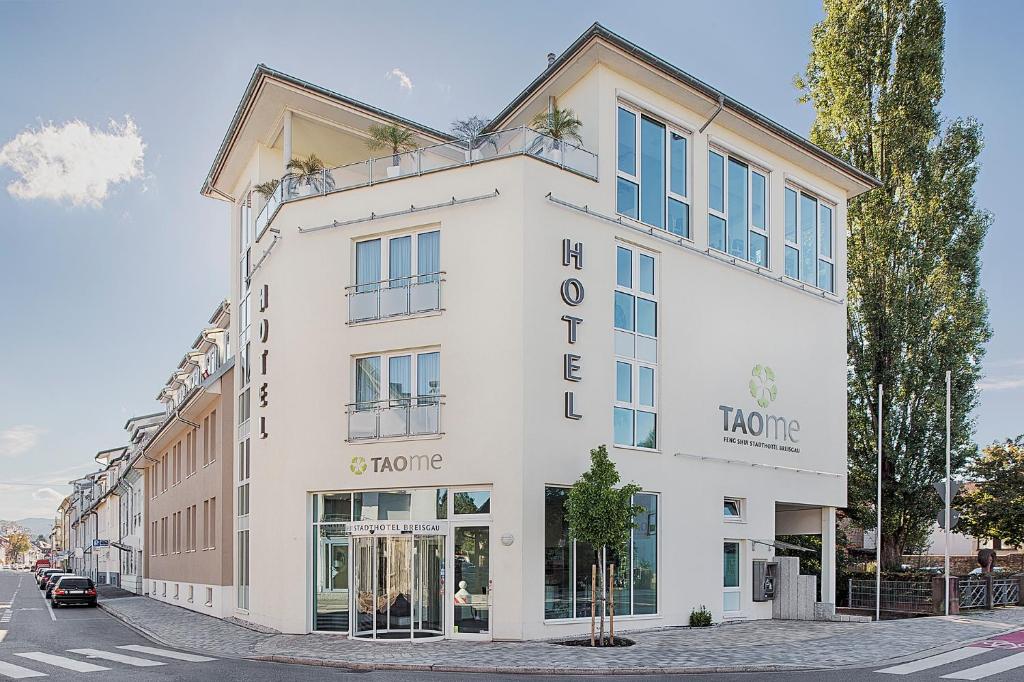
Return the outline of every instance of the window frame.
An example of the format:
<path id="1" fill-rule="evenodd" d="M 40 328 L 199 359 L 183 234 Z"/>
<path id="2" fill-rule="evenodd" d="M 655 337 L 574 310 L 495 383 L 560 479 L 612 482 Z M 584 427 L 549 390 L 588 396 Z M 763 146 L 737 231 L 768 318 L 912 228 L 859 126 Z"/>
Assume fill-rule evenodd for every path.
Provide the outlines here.
<path id="1" fill-rule="evenodd" d="M 615 364 L 612 415 L 612 442 L 615 447 L 632 448 L 650 452 L 660 451 L 659 400 L 660 380 L 658 373 L 659 358 L 658 335 L 661 324 L 659 294 L 660 288 L 659 278 L 660 274 L 659 254 L 629 243 L 617 240 L 615 244 L 616 266 L 614 296 L 623 293 L 632 297 L 632 330 L 618 327 L 613 318 L 613 333 L 617 339 L 620 333 L 632 335 L 633 356 L 619 354 L 618 343 L 614 344 L 614 360 Z M 637 435 L 638 415 L 642 412 L 654 416 L 654 428 L 655 444 L 653 448 L 639 445 Z M 638 330 L 638 313 L 640 299 L 654 303 L 655 328 L 654 337 Z M 631 411 L 631 444 L 619 443 L 615 431 L 615 417 L 619 409 Z M 618 367 L 620 363 L 630 366 L 630 401 L 620 401 L 618 393 Z M 650 369 L 653 374 L 653 405 L 646 405 L 641 402 L 640 390 L 642 369 Z M 618 274 L 618 258 L 620 249 L 630 253 L 630 288 L 620 284 Z M 653 293 L 645 292 L 640 281 L 641 263 L 644 256 L 653 260 Z M 654 361 L 638 357 L 638 338 L 654 341 Z"/>
<path id="2" fill-rule="evenodd" d="M 439 224 L 428 228 L 362 238 L 353 238 L 352 243 L 352 285 L 359 292 L 373 291 L 382 288 L 397 288 L 409 286 L 414 283 L 436 281 L 432 279 L 420 279 L 426 277 L 441 278 L 441 271 L 430 273 L 419 273 L 419 262 L 420 236 L 437 233 L 438 249 L 438 264 L 440 269 L 441 255 L 441 230 Z M 358 250 L 360 244 L 380 241 L 379 254 L 380 262 L 379 281 L 359 284 L 356 280 L 358 275 Z M 391 241 L 410 237 L 410 273 L 406 276 L 391 278 L 390 273 Z"/>
<path id="3" fill-rule="evenodd" d="M 709 142 L 707 162 L 708 214 L 722 220 L 725 225 L 725 250 L 712 246 L 711 239 L 711 221 L 708 219 L 708 249 L 749 263 L 761 269 L 771 270 L 773 262 L 771 255 L 771 182 L 772 170 L 763 163 L 741 153 L 736 152 L 713 142 Z M 746 225 L 745 246 L 746 254 L 742 257 L 732 254 L 729 249 L 729 166 L 731 160 L 746 166 L 747 193 L 746 198 Z M 711 198 L 711 172 L 710 156 L 713 153 L 723 158 L 722 187 L 723 194 L 722 210 L 713 209 Z M 753 177 L 754 173 L 764 178 L 764 227 L 757 227 L 754 223 L 754 209 Z M 761 264 L 751 259 L 751 232 L 765 238 L 765 263 Z"/>
<path id="4" fill-rule="evenodd" d="M 441 348 L 438 346 L 397 351 L 369 353 L 352 356 L 351 365 L 351 402 L 356 410 L 372 410 L 386 401 L 389 407 L 399 406 L 402 401 L 419 401 L 431 399 L 440 400 L 443 395 L 441 388 Z M 358 361 L 377 357 L 379 361 L 379 374 L 377 398 L 373 401 L 359 401 L 357 393 L 358 377 L 357 369 Z M 390 393 L 390 371 L 391 359 L 409 356 L 409 378 L 411 391 L 409 398 L 391 398 Z M 438 392 L 419 396 L 418 377 L 419 355 L 438 354 Z M 367 405 L 360 409 L 359 405 Z"/>
<path id="5" fill-rule="evenodd" d="M 723 573 L 722 606 L 723 618 L 733 617 L 734 618 L 740 616 L 744 613 L 743 608 L 743 541 L 740 539 L 727 537 L 723 539 Z M 736 545 L 737 549 L 737 586 L 725 586 L 724 556 L 726 543 Z M 725 608 L 725 594 L 739 594 L 739 609 L 728 611 Z"/>
<path id="6" fill-rule="evenodd" d="M 783 192 L 792 191 L 796 195 L 795 218 L 796 230 L 795 241 L 790 241 L 785 231 L 787 209 L 785 199 L 783 208 L 784 214 L 784 249 L 795 251 L 797 268 L 795 276 L 786 271 L 784 258 L 783 273 L 788 279 L 834 295 L 836 288 L 836 252 L 837 248 L 836 229 L 838 206 L 836 201 L 793 181 L 786 181 Z M 815 252 L 814 283 L 801 279 L 802 257 L 802 247 L 800 243 L 800 234 L 802 210 L 802 196 L 815 201 Z M 828 208 L 831 213 L 830 234 L 831 256 L 822 256 L 821 223 L 821 206 Z M 832 285 L 829 289 L 820 285 L 820 262 L 827 262 L 832 267 Z"/>
<path id="7" fill-rule="evenodd" d="M 745 499 L 731 496 L 725 496 L 723 499 L 723 520 L 728 523 L 745 523 L 746 521 Z M 730 503 L 733 503 L 737 510 L 737 516 L 730 516 L 724 513 L 724 506 Z"/>
<path id="8" fill-rule="evenodd" d="M 656 114 L 636 105 L 619 99 L 616 103 L 616 144 L 615 167 L 616 174 L 615 193 L 615 208 L 616 214 L 654 229 L 660 230 L 674 237 L 692 242 L 693 227 L 692 194 L 693 175 L 692 168 L 693 132 Z M 641 204 L 643 188 L 641 133 L 644 117 L 662 126 L 665 131 L 662 215 L 664 225 L 660 227 L 642 219 Z M 635 174 L 631 174 L 619 168 L 619 109 L 634 115 L 634 131 L 633 149 Z M 674 192 L 672 188 L 672 173 L 674 169 L 672 161 L 672 137 L 673 133 L 685 142 L 685 152 L 683 162 L 684 184 L 683 190 L 685 194 Z M 637 187 L 636 217 L 620 212 L 618 204 L 618 182 L 620 178 L 629 182 Z M 678 234 L 669 228 L 669 213 L 670 199 L 685 205 L 687 234 Z"/>

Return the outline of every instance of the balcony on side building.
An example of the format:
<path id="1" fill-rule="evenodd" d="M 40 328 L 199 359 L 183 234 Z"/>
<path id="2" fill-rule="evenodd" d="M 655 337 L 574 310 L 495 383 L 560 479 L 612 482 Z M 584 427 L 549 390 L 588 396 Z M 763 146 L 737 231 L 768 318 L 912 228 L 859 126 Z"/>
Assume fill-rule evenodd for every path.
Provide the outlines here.
<path id="1" fill-rule="evenodd" d="M 348 417 L 348 441 L 356 441 L 436 435 L 441 433 L 441 410 L 445 396 L 440 395 L 358 402 L 346 406 Z"/>

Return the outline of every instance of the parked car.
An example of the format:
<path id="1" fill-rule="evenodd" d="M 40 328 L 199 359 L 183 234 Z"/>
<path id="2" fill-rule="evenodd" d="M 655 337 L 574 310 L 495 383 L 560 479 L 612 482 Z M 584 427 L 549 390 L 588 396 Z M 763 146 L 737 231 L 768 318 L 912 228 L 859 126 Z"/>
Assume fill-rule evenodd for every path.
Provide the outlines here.
<path id="1" fill-rule="evenodd" d="M 52 593 L 57 584 L 62 577 L 74 575 L 68 572 L 62 572 L 50 576 L 47 582 L 44 592 L 46 599 L 52 599 Z"/>
<path id="2" fill-rule="evenodd" d="M 40 568 L 35 571 L 35 579 L 38 585 L 40 582 L 47 568 Z"/>
<path id="3" fill-rule="evenodd" d="M 67 572 L 62 569 L 46 569 L 43 574 L 40 580 L 39 585 L 39 590 L 45 590 L 47 586 L 47 583 L 50 577 L 56 574 L 64 574 Z"/>
<path id="4" fill-rule="evenodd" d="M 67 605 L 78 604 L 83 604 L 93 607 L 97 607 L 97 592 L 94 583 L 90 578 L 68 574 L 62 576 L 56 580 L 52 590 L 52 605 L 54 609 Z"/>

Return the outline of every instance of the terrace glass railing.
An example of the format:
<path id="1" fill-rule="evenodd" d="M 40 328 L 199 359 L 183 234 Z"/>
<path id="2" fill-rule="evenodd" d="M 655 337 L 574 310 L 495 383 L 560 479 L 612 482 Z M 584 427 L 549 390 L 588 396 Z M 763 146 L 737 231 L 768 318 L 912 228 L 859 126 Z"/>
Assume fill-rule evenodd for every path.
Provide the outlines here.
<path id="1" fill-rule="evenodd" d="M 377 157 L 305 175 L 288 174 L 283 177 L 255 218 L 255 234 L 260 235 L 273 219 L 277 211 L 284 203 L 314 195 L 324 195 L 402 178 L 517 155 L 531 156 L 595 180 L 598 175 L 598 156 L 583 148 L 523 126 L 487 134 L 472 139 L 439 144 L 400 153 Z"/>
<path id="2" fill-rule="evenodd" d="M 350 441 L 430 435 L 441 433 L 441 409 L 444 395 L 427 396 L 359 402 L 346 405 L 348 417 L 348 436 Z"/>
<path id="3" fill-rule="evenodd" d="M 345 288 L 348 302 L 348 322 L 356 323 L 407 316 L 441 310 L 441 291 L 445 272 L 438 272 L 354 285 Z"/>

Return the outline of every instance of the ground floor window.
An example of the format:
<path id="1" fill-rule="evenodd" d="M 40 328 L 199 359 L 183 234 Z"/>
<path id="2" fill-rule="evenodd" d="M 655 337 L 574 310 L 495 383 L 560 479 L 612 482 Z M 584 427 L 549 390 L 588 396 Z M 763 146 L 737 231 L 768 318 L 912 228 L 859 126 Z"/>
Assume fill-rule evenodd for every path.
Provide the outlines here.
<path id="1" fill-rule="evenodd" d="M 728 540 L 724 542 L 723 551 L 723 611 L 727 613 L 735 613 L 741 611 L 740 576 L 740 542 Z"/>
<path id="2" fill-rule="evenodd" d="M 556 619 L 590 616 L 591 565 L 598 562 L 597 547 L 570 539 L 565 507 L 569 489 L 562 487 L 545 487 L 545 619 Z M 634 496 L 633 503 L 643 508 L 634 518 L 635 527 L 625 551 L 608 551 L 608 561 L 616 566 L 615 589 L 616 613 L 620 615 L 657 614 L 657 581 L 658 557 L 657 532 L 658 494 L 644 492 Z"/>
<path id="3" fill-rule="evenodd" d="M 250 578 L 249 571 L 250 563 L 249 540 L 249 530 L 240 530 L 237 534 L 237 608 L 242 609 L 249 609 Z"/>

